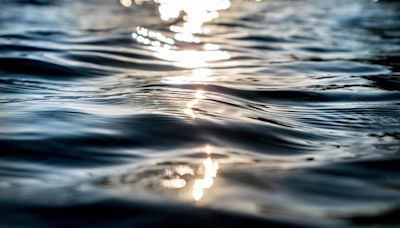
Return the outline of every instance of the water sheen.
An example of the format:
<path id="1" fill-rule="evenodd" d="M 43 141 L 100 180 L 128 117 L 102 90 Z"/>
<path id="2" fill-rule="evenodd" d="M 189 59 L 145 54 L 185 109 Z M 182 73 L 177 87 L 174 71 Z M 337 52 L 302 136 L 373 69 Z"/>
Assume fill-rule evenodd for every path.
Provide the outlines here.
<path id="1" fill-rule="evenodd" d="M 285 0 L 186 0 L 133 1 L 95 0 L 78 1 L 64 0 L 0 0 L 0 226 L 41 226 L 154 227 L 191 226 L 232 227 L 277 225 L 286 226 L 326 226 L 399 225 L 400 203 L 400 54 L 400 4 L 395 1 L 341 0 L 336 1 L 306 0 L 293 1 Z"/>

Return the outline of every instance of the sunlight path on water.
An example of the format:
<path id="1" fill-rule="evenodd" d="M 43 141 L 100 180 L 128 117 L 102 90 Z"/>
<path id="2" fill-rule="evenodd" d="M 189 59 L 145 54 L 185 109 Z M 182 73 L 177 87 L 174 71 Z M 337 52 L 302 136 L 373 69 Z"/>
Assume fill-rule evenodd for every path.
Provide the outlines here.
<path id="1" fill-rule="evenodd" d="M 197 35 L 210 33 L 210 29 L 204 28 L 204 24 L 213 20 L 219 17 L 218 11 L 228 9 L 231 5 L 230 0 L 205 0 L 201 1 L 193 0 L 155 0 L 159 5 L 160 20 L 167 21 L 182 17 L 183 23 L 179 25 L 173 25 L 168 28 L 174 35 L 172 38 L 165 34 L 142 27 L 137 27 L 136 32 L 132 33 L 132 38 L 138 42 L 147 45 L 148 49 L 152 51 L 154 56 L 162 60 L 168 61 L 177 66 L 192 69 L 192 74 L 187 76 L 172 76 L 162 79 L 161 82 L 167 84 L 187 84 L 192 83 L 207 84 L 212 78 L 213 73 L 211 69 L 206 67 L 212 62 L 222 60 L 226 60 L 230 58 L 229 52 L 220 50 L 219 45 L 210 43 L 202 44 L 202 40 Z M 213 184 L 219 168 L 218 162 L 211 159 L 212 147 L 208 144 L 203 148 L 207 156 L 203 161 L 200 168 L 202 177 L 194 180 L 192 196 L 195 201 L 201 200 L 206 192 Z M 203 88 L 198 88 L 194 95 L 194 99 L 190 100 L 183 109 L 183 113 L 195 120 L 198 116 L 195 111 L 196 107 L 205 97 Z M 177 189 L 184 188 L 187 184 L 186 180 L 178 178 L 174 179 L 163 180 L 162 185 L 167 189 Z M 126 7 L 130 7 L 133 3 L 129 0 L 121 0 L 121 4 Z M 193 46 L 194 43 L 194 49 L 181 48 L 181 46 Z M 135 1 L 136 5 L 142 5 L 144 1 Z M 178 47 L 179 42 L 187 43 Z"/>

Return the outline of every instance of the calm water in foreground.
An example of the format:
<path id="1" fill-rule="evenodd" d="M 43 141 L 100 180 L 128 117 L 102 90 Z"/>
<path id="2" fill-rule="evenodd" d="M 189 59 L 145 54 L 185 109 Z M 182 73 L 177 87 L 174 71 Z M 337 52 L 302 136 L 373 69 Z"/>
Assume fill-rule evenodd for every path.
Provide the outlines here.
<path id="1" fill-rule="evenodd" d="M 347 226 L 382 225 L 396 226 L 400 224 L 400 3 L 395 1 L 339 0 L 269 0 L 261 1 L 239 0 L 149 0 L 145 1 L 115 0 L 0 0 L 0 227 L 90 226 L 97 227 L 173 227 L 180 226 L 209 227 L 286 225 L 343 227 Z"/>

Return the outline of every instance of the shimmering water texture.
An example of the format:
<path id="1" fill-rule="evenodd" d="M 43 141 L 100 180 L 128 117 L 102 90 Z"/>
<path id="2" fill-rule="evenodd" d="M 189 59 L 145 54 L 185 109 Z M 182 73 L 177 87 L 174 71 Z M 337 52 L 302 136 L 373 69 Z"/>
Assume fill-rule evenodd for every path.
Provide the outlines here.
<path id="1" fill-rule="evenodd" d="M 86 0 L 0 0 L 0 227 L 266 227 L 270 225 L 318 227 L 400 226 L 400 4 L 394 1 L 342 0 L 270 0 L 260 1 L 238 0 Z"/>

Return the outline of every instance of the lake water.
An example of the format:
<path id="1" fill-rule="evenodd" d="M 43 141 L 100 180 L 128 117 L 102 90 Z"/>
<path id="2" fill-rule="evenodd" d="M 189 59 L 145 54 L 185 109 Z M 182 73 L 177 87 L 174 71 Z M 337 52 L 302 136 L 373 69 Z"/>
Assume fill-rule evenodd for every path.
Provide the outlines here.
<path id="1" fill-rule="evenodd" d="M 344 0 L 267 0 L 261 1 L 239 0 L 120 0 L 0 0 L 0 227 L 70 227 L 74 226 L 117 227 L 210 227 L 323 226 L 341 227 L 371 225 L 400 225 L 400 3 L 395 1 Z"/>

